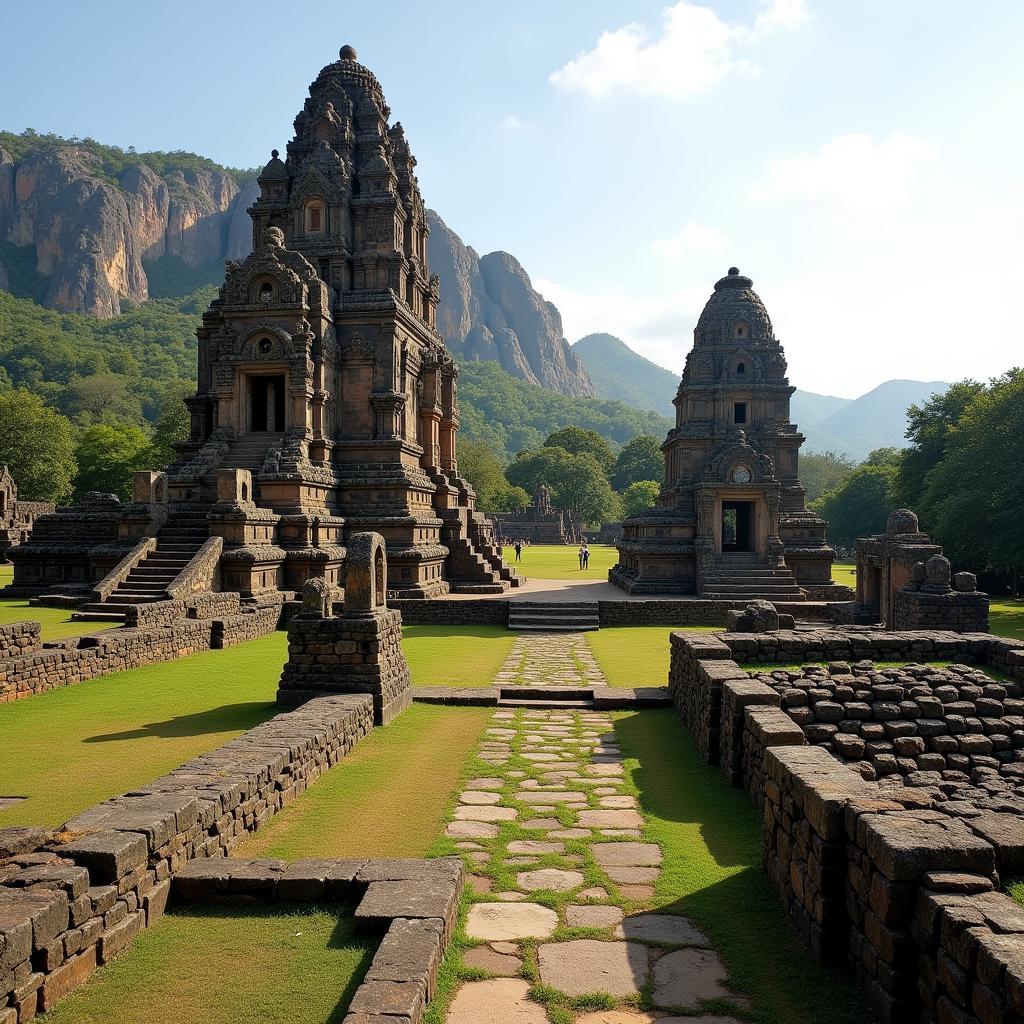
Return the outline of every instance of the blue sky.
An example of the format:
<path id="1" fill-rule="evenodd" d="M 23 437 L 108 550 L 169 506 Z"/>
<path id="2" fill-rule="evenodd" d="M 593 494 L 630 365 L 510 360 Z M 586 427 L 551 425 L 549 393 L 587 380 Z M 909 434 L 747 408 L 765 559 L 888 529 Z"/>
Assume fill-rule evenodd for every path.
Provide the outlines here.
<path id="1" fill-rule="evenodd" d="M 473 248 L 515 253 L 543 293 L 561 308 L 568 339 L 606 329 L 673 372 L 681 369 L 697 315 L 714 281 L 733 263 L 753 277 L 787 349 L 792 383 L 809 390 L 853 396 L 888 378 L 951 379 L 992 376 L 1021 361 L 1022 329 L 1016 315 L 1024 272 L 1023 107 L 1024 2 L 934 0 L 705 0 L 691 3 L 527 0 L 502 5 L 458 0 L 380 4 L 306 0 L 289 23 L 279 3 L 216 4 L 187 0 L 173 6 L 96 0 L 12 6 L 5 11 L 0 76 L 0 126 L 84 136 L 141 150 L 185 148 L 235 166 L 259 165 L 286 142 L 310 81 L 346 42 L 377 75 L 412 144 L 425 199 Z"/>

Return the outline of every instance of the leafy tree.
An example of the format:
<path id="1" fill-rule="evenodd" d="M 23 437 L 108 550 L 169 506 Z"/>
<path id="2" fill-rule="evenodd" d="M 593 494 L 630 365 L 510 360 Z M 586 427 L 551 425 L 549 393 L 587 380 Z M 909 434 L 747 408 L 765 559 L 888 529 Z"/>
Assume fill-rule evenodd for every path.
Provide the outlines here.
<path id="1" fill-rule="evenodd" d="M 161 405 L 159 414 L 152 430 L 152 469 L 163 468 L 173 462 L 176 456 L 173 443 L 188 439 L 190 432 L 190 413 L 182 401 L 196 389 L 190 381 L 179 381 L 169 385 Z"/>
<path id="2" fill-rule="evenodd" d="M 495 501 L 499 494 L 503 495 L 509 488 L 502 463 L 486 444 L 469 439 L 460 440 L 458 446 L 458 463 L 460 472 L 476 491 L 478 508 L 487 514 L 506 510 Z"/>
<path id="3" fill-rule="evenodd" d="M 664 476 L 664 457 L 660 449 L 661 442 L 656 437 L 649 435 L 640 435 L 624 445 L 618 454 L 610 479 L 613 487 L 622 493 L 632 484 L 642 481 L 661 480 Z"/>
<path id="4" fill-rule="evenodd" d="M 930 523 L 932 509 L 924 503 L 928 474 L 942 461 L 949 440 L 966 409 L 985 389 L 985 385 L 969 379 L 952 384 L 944 393 L 934 395 L 922 406 L 912 405 L 907 412 L 908 424 L 906 435 L 912 444 L 905 451 L 899 482 L 899 501 L 918 513 L 924 523 Z"/>
<path id="5" fill-rule="evenodd" d="M 828 537 L 834 543 L 846 548 L 852 547 L 857 538 L 882 532 L 889 513 L 897 502 L 895 498 L 899 471 L 892 454 L 899 449 L 881 449 L 870 454 L 866 463 L 858 467 L 834 489 L 828 492 L 811 506 L 828 522 Z"/>
<path id="6" fill-rule="evenodd" d="M 657 482 L 650 480 L 643 480 L 632 483 L 627 487 L 622 495 L 622 500 L 625 517 L 630 517 L 639 515 L 651 508 L 657 503 L 660 491 L 660 486 Z"/>
<path id="7" fill-rule="evenodd" d="M 595 431 L 581 428 L 577 426 L 569 426 L 552 433 L 544 442 L 544 446 L 561 448 L 573 454 L 589 453 L 594 456 L 606 474 L 610 472 L 615 461 L 615 457 L 609 444 L 602 436 Z"/>
<path id="8" fill-rule="evenodd" d="M 573 454 L 561 448 L 543 446 L 537 450 L 521 452 L 506 472 L 509 482 L 531 492 L 541 483 L 547 483 L 554 492 L 553 501 L 556 506 L 572 509 L 583 523 L 594 524 L 621 518 L 621 500 L 612 489 L 602 466 L 591 453 Z"/>
<path id="9" fill-rule="evenodd" d="M 151 466 L 152 452 L 149 436 L 138 427 L 124 424 L 95 424 L 82 430 L 76 449 L 79 472 L 75 482 L 78 497 L 91 490 L 113 493 L 127 500 L 131 494 L 133 473 Z"/>
<path id="10" fill-rule="evenodd" d="M 531 496 L 527 491 L 520 487 L 506 484 L 493 495 L 493 510 L 505 512 L 511 512 L 524 509 L 530 504 Z"/>
<path id="11" fill-rule="evenodd" d="M 1024 568 L 1024 520 L 1020 517 L 1024 500 L 1024 416 L 1024 369 L 1015 368 L 974 393 L 960 412 L 956 422 L 945 432 L 943 456 L 926 475 L 921 505 L 929 511 L 929 528 L 954 564 L 975 570 L 992 570 L 1009 578 L 1015 593 L 1018 589 L 1021 572 Z"/>
<path id="12" fill-rule="evenodd" d="M 56 410 L 46 407 L 41 398 L 23 389 L 0 392 L 0 464 L 8 466 L 18 486 L 19 499 L 58 502 L 70 497 L 76 469 L 73 429 L 69 421 Z"/>
<path id="13" fill-rule="evenodd" d="M 800 481 L 805 490 L 807 502 L 815 502 L 827 492 L 838 488 L 846 477 L 855 469 L 856 465 L 847 455 L 829 451 L 822 453 L 809 453 L 800 455 L 799 466 Z"/>
<path id="14" fill-rule="evenodd" d="M 63 403 L 65 412 L 77 421 L 85 425 L 102 422 L 110 423 L 119 421 L 137 423 L 143 422 L 140 402 L 130 391 L 130 380 L 122 374 L 103 372 L 73 380 L 65 391 Z"/>

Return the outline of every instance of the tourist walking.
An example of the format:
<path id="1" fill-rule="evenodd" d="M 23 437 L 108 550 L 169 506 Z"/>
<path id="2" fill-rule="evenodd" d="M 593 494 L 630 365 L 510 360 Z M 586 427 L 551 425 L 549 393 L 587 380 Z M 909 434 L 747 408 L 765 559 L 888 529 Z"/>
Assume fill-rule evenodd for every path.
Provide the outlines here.
<path id="1" fill-rule="evenodd" d="M 578 555 L 579 569 L 582 571 L 584 567 L 584 561 L 585 549 L 582 544 L 578 551 Z"/>
<path id="2" fill-rule="evenodd" d="M 516 540 L 513 545 L 515 554 L 515 562 L 521 562 L 522 546 L 522 541 Z"/>
<path id="3" fill-rule="evenodd" d="M 590 554 L 588 546 L 584 542 L 582 550 L 582 569 L 587 570 L 589 563 L 589 558 Z"/>

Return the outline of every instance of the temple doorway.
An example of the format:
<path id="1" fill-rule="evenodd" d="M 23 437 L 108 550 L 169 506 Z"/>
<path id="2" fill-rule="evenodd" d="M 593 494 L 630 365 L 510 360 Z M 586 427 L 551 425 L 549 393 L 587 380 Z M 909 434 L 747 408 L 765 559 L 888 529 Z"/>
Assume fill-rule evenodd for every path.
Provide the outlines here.
<path id="1" fill-rule="evenodd" d="M 721 526 L 722 552 L 726 553 L 753 552 L 752 522 L 753 518 L 753 501 L 723 501 Z"/>
<path id="2" fill-rule="evenodd" d="M 250 397 L 250 432 L 282 432 L 285 428 L 285 374 L 275 375 L 257 375 L 249 377 Z"/>

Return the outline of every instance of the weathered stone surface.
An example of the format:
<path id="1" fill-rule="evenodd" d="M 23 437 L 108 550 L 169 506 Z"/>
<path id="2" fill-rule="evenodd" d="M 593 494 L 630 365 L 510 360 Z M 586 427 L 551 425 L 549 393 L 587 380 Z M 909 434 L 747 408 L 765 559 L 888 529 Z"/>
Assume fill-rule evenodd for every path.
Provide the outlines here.
<path id="1" fill-rule="evenodd" d="M 548 890 L 559 892 L 567 892 L 577 887 L 583 883 L 585 877 L 580 873 L 575 871 L 552 868 L 546 868 L 517 873 L 516 879 L 518 887 L 527 891 Z"/>
<path id="2" fill-rule="evenodd" d="M 716 951 L 700 949 L 683 949 L 666 954 L 657 960 L 654 966 L 652 999 L 655 1005 L 665 1007 L 696 1007 L 699 1001 L 720 998 L 731 999 L 731 993 L 723 985 L 727 973 Z"/>
<path id="3" fill-rule="evenodd" d="M 622 921 L 624 913 L 619 907 L 613 906 L 589 904 L 585 905 L 570 905 L 566 907 L 566 924 L 570 927 L 580 927 L 605 928 L 617 925 Z"/>
<path id="4" fill-rule="evenodd" d="M 487 940 L 508 940 L 528 938 L 548 938 L 558 926 L 558 917 L 555 911 L 534 903 L 522 902 L 476 903 L 470 909 L 467 917 L 466 932 L 469 938 Z"/>
<path id="5" fill-rule="evenodd" d="M 711 943 L 707 936 L 687 918 L 668 914 L 649 913 L 625 917 L 615 934 L 627 939 L 669 945 L 681 945 L 701 947 L 710 947 Z"/>
<path id="6" fill-rule="evenodd" d="M 499 953 L 487 947 L 477 947 L 464 952 L 463 961 L 469 967 L 480 969 L 498 976 L 512 977 L 518 974 L 522 966 L 522 961 L 519 956 Z"/>
<path id="7" fill-rule="evenodd" d="M 578 817 L 580 825 L 588 827 L 642 829 L 644 823 L 642 818 L 637 811 L 627 810 L 603 810 L 588 809 L 579 812 Z"/>
<path id="8" fill-rule="evenodd" d="M 485 981 L 470 982 L 462 986 L 452 1003 L 446 1019 L 446 1024 L 548 1024 L 547 1014 L 541 1005 L 529 1000 L 530 983 L 517 979 L 493 979 Z"/>
<path id="9" fill-rule="evenodd" d="M 60 850 L 61 856 L 69 858 L 88 869 L 93 884 L 112 884 L 136 868 L 145 864 L 147 859 L 147 847 L 145 837 L 136 833 L 105 830 L 86 835 L 61 845 Z"/>
<path id="10" fill-rule="evenodd" d="M 659 866 L 662 862 L 662 855 L 660 847 L 654 843 L 616 842 L 595 844 L 591 850 L 597 863 L 603 867 L 618 866 Z"/>
<path id="11" fill-rule="evenodd" d="M 598 940 L 583 939 L 543 945 L 538 949 L 538 964 L 542 981 L 571 996 L 579 996 L 587 993 L 606 992 L 618 997 L 631 996 L 640 990 L 646 982 L 648 974 L 648 954 L 645 946 L 630 942 L 606 942 Z"/>

